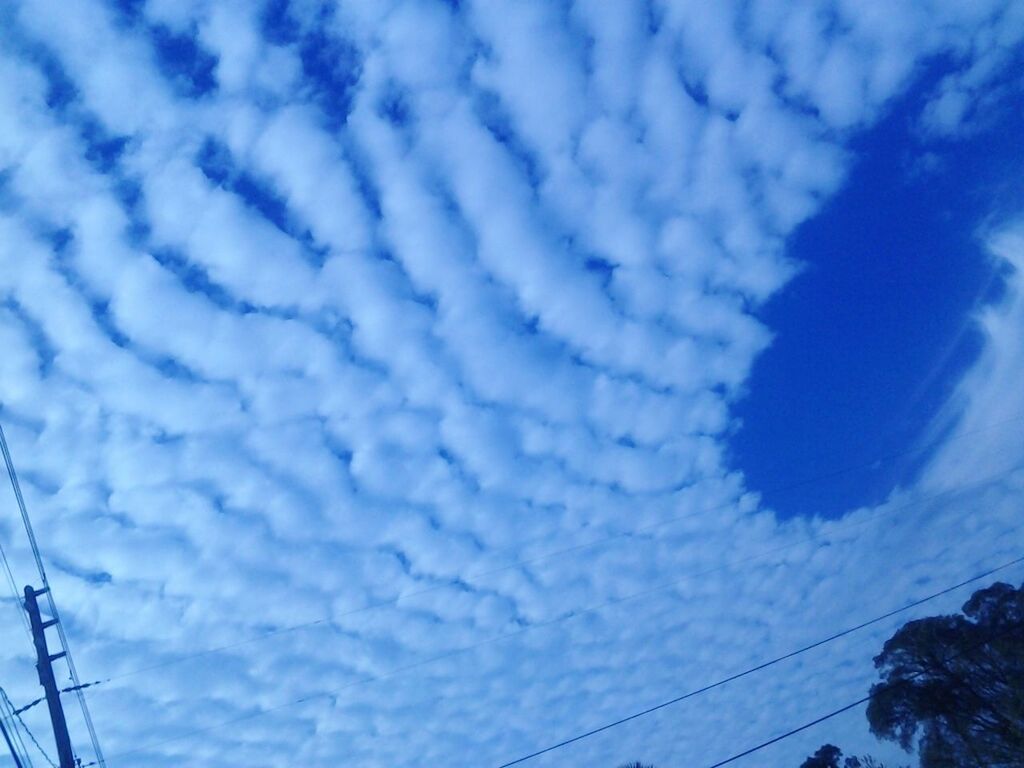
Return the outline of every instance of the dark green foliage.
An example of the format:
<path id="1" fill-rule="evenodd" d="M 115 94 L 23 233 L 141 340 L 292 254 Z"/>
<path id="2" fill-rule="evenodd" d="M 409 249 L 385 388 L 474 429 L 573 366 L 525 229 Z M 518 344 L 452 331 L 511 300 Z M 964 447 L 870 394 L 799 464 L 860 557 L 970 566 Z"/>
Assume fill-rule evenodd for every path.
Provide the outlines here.
<path id="1" fill-rule="evenodd" d="M 836 746 L 829 744 L 825 744 L 810 757 L 801 764 L 800 768 L 886 768 L 880 763 L 871 757 L 847 757 L 843 759 L 842 751 Z"/>
<path id="2" fill-rule="evenodd" d="M 840 768 L 840 760 L 842 756 L 841 750 L 833 745 L 829 744 L 825 744 L 820 748 L 810 757 L 801 764 L 800 768 Z"/>
<path id="3" fill-rule="evenodd" d="M 620 766 L 620 768 L 653 768 L 653 766 L 643 764 L 637 761 Z"/>
<path id="4" fill-rule="evenodd" d="M 906 623 L 887 643 L 874 661 L 883 681 L 873 686 L 867 714 L 871 729 L 877 737 L 897 742 L 909 751 L 916 741 L 922 768 L 1024 768 L 1024 586 L 1018 589 L 1000 582 L 974 594 L 963 607 L 963 615 L 932 617 Z"/>

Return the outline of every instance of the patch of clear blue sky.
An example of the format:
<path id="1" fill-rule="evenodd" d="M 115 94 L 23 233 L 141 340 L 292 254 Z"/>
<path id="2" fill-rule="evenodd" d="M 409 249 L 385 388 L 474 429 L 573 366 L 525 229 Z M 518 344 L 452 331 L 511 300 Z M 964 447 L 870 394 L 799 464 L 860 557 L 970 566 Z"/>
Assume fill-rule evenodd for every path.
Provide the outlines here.
<path id="1" fill-rule="evenodd" d="M 953 141 L 923 140 L 918 121 L 923 98 L 942 71 L 938 65 L 877 126 L 854 141 L 853 150 L 857 159 L 844 189 L 815 217 L 794 233 L 788 255 L 804 264 L 805 271 L 763 309 L 762 320 L 777 334 L 773 346 L 756 362 L 747 396 L 735 410 L 742 423 L 731 442 L 733 465 L 746 473 L 750 489 L 759 490 L 782 518 L 820 513 L 833 517 L 859 505 L 880 502 L 894 486 L 909 481 L 926 454 L 878 462 L 872 466 L 794 488 L 789 485 L 842 468 L 867 464 L 876 458 L 916 450 L 925 430 L 979 351 L 981 339 L 970 323 L 972 312 L 998 297 L 1003 277 L 977 236 L 984 223 L 1009 214 L 1024 202 L 1024 99 L 1014 90 L 980 129 Z"/>

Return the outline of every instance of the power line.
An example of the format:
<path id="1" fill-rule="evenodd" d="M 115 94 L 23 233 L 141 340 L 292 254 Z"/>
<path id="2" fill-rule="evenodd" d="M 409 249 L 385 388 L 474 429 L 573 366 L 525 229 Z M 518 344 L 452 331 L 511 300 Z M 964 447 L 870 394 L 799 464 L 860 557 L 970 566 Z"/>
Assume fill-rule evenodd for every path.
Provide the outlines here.
<path id="1" fill-rule="evenodd" d="M 908 683 L 924 674 L 929 670 L 923 669 L 897 681 L 886 684 L 880 684 L 863 697 L 804 724 L 709 766 L 706 768 L 720 768 L 747 756 L 793 736 L 814 726 L 853 709 L 894 688 Z M 1006 631 L 995 634 L 984 641 L 973 645 L 943 659 L 941 663 L 946 663 L 983 647 L 993 641 L 1022 630 L 1024 626 L 1015 626 Z"/>
<path id="2" fill-rule="evenodd" d="M 40 754 L 47 763 L 49 763 L 52 768 L 57 768 L 57 765 L 39 742 L 36 736 L 22 718 L 22 716 L 18 715 L 17 720 L 29 735 Z"/>
<path id="3" fill-rule="evenodd" d="M 47 578 L 42 558 L 23 496 L 3 429 L 0 423 L 0 447 L 12 487 L 36 564 L 43 590 L 46 596 L 51 616 L 55 623 L 65 660 L 74 685 L 79 687 L 76 693 L 84 720 L 88 731 L 96 762 L 101 768 L 105 768 L 105 762 L 92 719 L 84 695 L 61 618 Z"/>
<path id="4" fill-rule="evenodd" d="M 4 690 L 0 688 L 4 700 L 21 727 L 26 733 L 36 748 L 52 768 L 59 768 L 39 742 L 32 731 L 25 722 L 21 715 L 22 710 L 15 709 L 13 704 Z"/>
<path id="5" fill-rule="evenodd" d="M 699 571 L 687 573 L 680 578 L 609 600 L 589 605 L 544 621 L 538 622 L 427 658 L 373 677 L 363 678 L 340 689 L 344 690 L 355 685 L 374 682 L 490 644 L 586 615 L 610 607 L 646 597 L 675 587 L 689 579 L 702 577 L 718 571 L 749 563 L 803 544 L 867 525 L 880 518 L 972 488 L 983 487 L 1019 469 L 1021 465 L 1015 466 L 969 485 L 943 491 L 923 497 L 891 509 L 882 509 L 860 520 L 835 528 L 827 533 L 819 533 L 742 558 Z M 202 651 L 115 675 L 96 681 L 92 685 L 100 685 L 127 677 L 167 667 L 222 651 L 238 647 L 292 631 L 309 627 L 311 623 L 280 629 L 273 633 Z M 324 619 L 319 619 L 316 623 L 332 626 Z"/>
<path id="6" fill-rule="evenodd" d="M 106 681 L 98 680 L 75 686 L 71 686 L 59 689 L 59 693 L 68 693 L 94 686 Z M 45 701 L 47 697 L 43 696 L 35 699 L 27 704 L 23 705 L 15 710 L 14 714 L 19 715 Z"/>
<path id="7" fill-rule="evenodd" d="M 377 681 L 481 646 L 566 620 L 606 607 L 648 595 L 678 585 L 681 579 L 670 583 L 563 615 L 546 622 L 535 624 L 433 657 L 375 676 L 358 680 L 330 693 L 315 694 L 178 736 L 147 748 L 238 722 L 336 693 L 353 686 Z M 639 533 L 668 525 L 694 515 L 734 506 L 735 500 L 716 507 L 711 507 L 642 526 L 629 531 L 571 547 L 546 553 L 527 560 L 522 560 L 497 568 L 470 574 L 476 576 L 491 574 L 620 539 L 631 538 Z M 272 631 L 255 637 L 181 657 L 167 662 L 141 668 L 83 685 L 77 682 L 71 689 L 81 694 L 82 688 L 161 668 L 290 632 L 319 625 L 331 625 L 328 617 Z M 394 604 L 404 599 L 451 586 L 454 580 L 400 595 L 393 599 L 372 604 L 339 614 L 339 618 Z M 794 488 L 874 464 L 878 461 L 918 452 L 920 448 L 889 455 L 864 464 L 849 467 L 780 487 Z M 902 509 L 952 493 L 964 491 L 968 485 L 921 498 L 895 509 Z M 1018 420 L 1023 417 L 1014 417 L 949 439 L 960 439 Z M 984 485 L 1016 470 L 1018 465 L 972 485 Z M 894 511 L 883 509 L 878 514 L 857 522 L 847 528 L 860 527 L 879 516 Z M 799 541 L 738 562 L 747 562 L 804 542 Z M 699 576 L 739 563 L 732 563 L 685 577 Z M 88 764 L 103 766 L 102 755 L 98 754 L 99 759 Z M 117 755 L 122 756 L 142 751 L 138 749 Z M 834 533 L 847 529 L 841 527 L 829 533 Z M 821 536 L 812 536 L 807 540 L 815 540 Z M 14 466 L 8 461 L 9 472 Z M 16 494 L 20 496 L 20 490 L 16 488 Z M 16 485 L 16 477 L 11 480 Z"/>
<path id="8" fill-rule="evenodd" d="M 1024 561 L 1022 556 L 969 578 L 954 585 L 871 619 L 835 633 L 827 637 L 747 669 L 638 712 L 580 734 L 498 766 L 498 768 L 508 768 L 564 747 L 701 694 L 760 671 L 878 623 L 976 582 Z M 855 702 L 850 708 L 861 702 Z"/>
<path id="9" fill-rule="evenodd" d="M 10 732 L 13 736 L 14 745 L 8 739 L 8 744 L 13 753 L 17 748 L 20 761 L 28 768 L 32 768 L 32 762 L 18 728 L 18 722 L 28 732 L 27 728 L 15 710 L 13 704 L 4 689 L 0 686 L 0 721 L 5 720 L 10 723 Z M 30 737 L 34 740 L 34 736 L 29 732 Z"/>
<path id="10" fill-rule="evenodd" d="M 545 622 L 530 625 L 397 668 L 381 674 L 358 679 L 330 692 L 315 693 L 201 728 L 188 731 L 167 739 L 114 755 L 120 757 L 135 754 L 186 738 L 254 719 L 317 699 L 332 697 L 350 688 L 390 678 L 411 670 L 496 642 L 568 620 L 611 606 L 650 595 L 677 585 L 683 581 L 754 560 L 823 537 L 824 533 L 818 534 L 736 561 L 691 574 L 668 583 L 559 616 Z M 938 492 L 892 508 L 882 508 L 872 515 L 846 526 L 840 526 L 827 533 L 831 535 L 865 525 L 884 516 L 950 495 L 986 486 L 1020 469 L 1021 464 L 1015 464 L 1007 469 L 970 484 Z M 140 672 L 177 663 L 176 660 L 162 665 L 157 665 L 98 681 L 95 685 Z M 215 652 L 214 648 L 191 657 L 200 656 Z M 255 640 L 251 640 L 233 644 L 232 648 Z M 84 768 L 98 764 L 94 761 L 82 767 Z M 275 633 L 279 634 L 289 630 L 287 628 Z"/>
<path id="11" fill-rule="evenodd" d="M 23 762 L 21 757 L 10 737 L 7 727 L 2 719 L 0 719 L 0 731 L 12 757 L 16 768 L 23 768 Z"/>
<path id="12" fill-rule="evenodd" d="M 675 586 L 691 578 L 698 578 L 720 570 L 751 562 L 802 544 L 822 538 L 822 533 L 812 536 L 735 561 L 692 573 L 668 583 L 583 608 L 551 619 L 497 635 L 398 667 L 379 674 L 362 677 L 331 691 L 315 693 L 201 728 L 192 730 L 152 744 L 116 755 L 122 757 L 186 738 L 261 717 L 318 699 L 333 697 L 349 689 L 390 679 L 411 671 L 485 646 L 570 620 L 610 607 L 648 596 Z M 882 510 L 863 520 L 835 529 L 832 534 L 861 527 L 890 514 L 965 489 L 961 488 L 944 491 L 889 510 Z M 1015 467 L 972 484 L 976 486 L 983 486 L 1017 469 Z"/>
<path id="13" fill-rule="evenodd" d="M 323 617 L 287 626 L 244 639 L 180 656 L 161 662 L 109 676 L 92 684 L 100 684 L 176 665 L 184 662 L 266 640 L 282 635 L 319 626 L 334 627 L 337 620 L 381 608 L 397 605 L 400 601 L 457 585 L 464 581 L 498 573 L 599 546 L 610 542 L 630 539 L 640 534 L 670 525 L 693 516 L 714 512 L 734 506 L 735 500 L 724 504 L 707 507 L 675 517 L 638 527 L 629 531 L 546 553 L 491 569 L 472 572 L 459 577 L 401 594 L 393 598 L 376 602 L 342 612 L 333 617 Z M 1015 465 L 1009 469 L 974 484 L 939 492 L 933 496 L 925 497 L 897 508 L 902 509 L 977 485 L 983 485 L 998 479 L 1018 469 L 1022 466 Z M 959 436 L 964 437 L 1023 418 L 1018 416 Z M 821 475 L 819 479 L 827 479 L 852 470 L 848 468 Z M 674 586 L 677 581 L 659 588 L 654 591 Z M 892 454 L 887 458 L 897 457 L 911 452 Z M 789 487 L 796 487 L 810 481 L 802 481 Z M 883 510 L 880 514 L 887 514 L 893 510 Z M 546 625 L 546 623 L 526 628 Z"/>
<path id="14" fill-rule="evenodd" d="M 331 691 L 316 693 L 183 733 L 151 744 L 114 755 L 120 757 L 136 754 L 183 739 L 268 715 L 275 712 L 322 698 L 333 697 L 348 689 L 364 684 L 380 681 L 437 661 L 454 656 L 496 641 L 519 635 L 531 630 L 583 615 L 592 608 L 563 616 L 542 624 L 532 625 L 513 632 L 500 635 L 398 668 L 382 674 L 359 679 Z M 920 605 L 1024 561 L 1024 556 L 991 569 L 941 591 L 807 646 L 677 698 L 621 720 L 565 741 L 500 767 L 504 768 L 564 746 L 602 731 L 746 676 L 862 629 Z M 623 601 L 619 600 L 603 604 L 599 608 Z M 701 576 L 721 567 L 695 574 Z M 90 763 L 82 768 L 88 768 L 95 763 Z M 637 595 L 646 595 L 647 591 Z"/>
<path id="15" fill-rule="evenodd" d="M 719 768 L 763 749 L 801 732 L 867 702 L 872 698 L 871 694 L 853 702 L 780 735 L 715 764 L 708 768 Z"/>
<path id="16" fill-rule="evenodd" d="M 1 543 L 0 545 L 0 556 L 8 583 L 12 593 L 12 600 L 16 610 L 27 633 L 29 638 L 31 638 L 31 633 L 24 612 L 21 607 L 21 602 L 15 581 L 5 552 Z"/>
<path id="17" fill-rule="evenodd" d="M 0 558 L 9 588 L 11 592 L 14 605 L 29 639 L 31 640 L 31 632 L 26 615 L 22 608 L 21 597 L 7 556 L 2 544 L 0 542 Z"/>
<path id="18" fill-rule="evenodd" d="M 6 714 L 6 708 L 0 706 L 0 727 L 2 727 L 4 740 L 13 758 L 18 765 L 31 767 L 30 759 L 23 741 L 16 727 L 16 724 L 13 718 Z"/>

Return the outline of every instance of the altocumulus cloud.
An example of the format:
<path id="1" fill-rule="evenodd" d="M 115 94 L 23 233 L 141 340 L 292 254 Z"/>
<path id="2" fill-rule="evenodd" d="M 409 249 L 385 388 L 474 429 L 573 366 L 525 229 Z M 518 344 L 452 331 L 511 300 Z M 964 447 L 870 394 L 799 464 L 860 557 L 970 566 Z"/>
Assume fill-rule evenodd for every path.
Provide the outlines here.
<path id="1" fill-rule="evenodd" d="M 32 0 L 0 3 L 0 403 L 84 677 L 112 677 L 319 618 L 322 623 L 116 680 L 94 690 L 92 706 L 111 765 L 494 765 L 935 590 L 1012 555 L 1020 544 L 1020 440 L 948 440 L 913 487 L 895 489 L 883 507 L 779 523 L 726 458 L 731 409 L 771 336 L 756 311 L 800 270 L 785 255 L 786 238 L 839 188 L 852 161 L 851 139 L 871 126 L 931 61 L 948 62 L 919 113 L 921 135 L 956 140 L 999 104 L 999 83 L 1024 37 L 1024 5 L 1011 2 L 416 2 Z M 893 626 L 883 626 L 536 763 L 610 766 L 630 758 L 698 766 L 861 694 L 870 679 L 870 655 Z M 977 317 L 985 348 L 942 416 L 946 434 L 983 429 L 1020 407 L 1023 231 L 1011 221 L 982 234 L 1007 277 L 1002 297 Z M 9 600 L 4 603 L 0 681 L 21 700 L 35 698 L 29 651 Z M 5 512 L 0 536 L 25 581 L 31 574 L 22 538 Z M 762 765 L 795 761 L 820 735 L 781 745 Z M 860 718 L 836 726 L 853 752 L 870 744 Z"/>

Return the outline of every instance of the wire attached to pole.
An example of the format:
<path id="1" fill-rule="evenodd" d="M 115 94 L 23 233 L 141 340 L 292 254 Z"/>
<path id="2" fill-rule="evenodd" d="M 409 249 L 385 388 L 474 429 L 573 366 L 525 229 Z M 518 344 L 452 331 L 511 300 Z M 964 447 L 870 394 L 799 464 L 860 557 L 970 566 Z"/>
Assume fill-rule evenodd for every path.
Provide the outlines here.
<path id="1" fill-rule="evenodd" d="M 8 722 L 10 726 L 10 733 L 24 765 L 28 768 L 32 768 L 32 761 L 19 729 L 19 724 L 47 760 L 49 760 L 49 756 L 44 751 L 20 716 L 14 710 L 14 705 L 4 689 L 0 686 L 0 719 Z"/>
<path id="2" fill-rule="evenodd" d="M 62 650 L 74 685 L 82 714 L 89 734 L 96 764 L 102 768 L 106 765 L 91 716 L 84 695 L 61 618 L 46 575 L 45 568 L 17 476 L 16 472 L 3 429 L 0 423 L 0 447 L 14 494 L 36 564 L 43 591 L 46 596 L 51 616 L 55 623 Z"/>
<path id="3" fill-rule="evenodd" d="M 15 768 L 24 768 L 22 761 L 11 739 L 6 726 L 2 719 L 0 719 L 0 731 L 7 745 L 15 764 Z"/>

